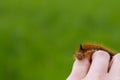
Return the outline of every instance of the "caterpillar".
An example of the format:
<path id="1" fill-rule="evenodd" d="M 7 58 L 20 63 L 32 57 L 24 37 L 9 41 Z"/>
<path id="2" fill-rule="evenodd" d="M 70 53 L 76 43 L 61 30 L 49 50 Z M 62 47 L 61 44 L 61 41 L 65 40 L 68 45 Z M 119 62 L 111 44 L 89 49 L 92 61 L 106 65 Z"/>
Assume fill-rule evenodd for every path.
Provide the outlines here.
<path id="1" fill-rule="evenodd" d="M 79 48 L 74 55 L 74 57 L 78 59 L 79 60 L 81 60 L 85 58 L 86 57 L 87 57 L 91 56 L 94 52 L 98 50 L 102 50 L 108 52 L 110 56 L 110 58 L 111 60 L 113 55 L 114 57 L 115 53 L 115 52 L 110 49 L 105 47 L 102 45 L 91 43 L 83 43 L 85 44 L 80 44 L 80 47 Z"/>

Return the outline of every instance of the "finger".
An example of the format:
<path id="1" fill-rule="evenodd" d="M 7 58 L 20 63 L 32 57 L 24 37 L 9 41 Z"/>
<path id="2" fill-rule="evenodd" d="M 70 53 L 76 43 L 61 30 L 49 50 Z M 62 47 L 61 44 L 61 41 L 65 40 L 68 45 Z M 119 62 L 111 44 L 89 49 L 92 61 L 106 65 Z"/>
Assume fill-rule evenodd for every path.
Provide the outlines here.
<path id="1" fill-rule="evenodd" d="M 79 80 L 83 79 L 86 75 L 88 71 L 90 64 L 89 60 L 90 59 L 86 58 L 82 60 L 75 60 L 72 71 L 70 75 L 67 80 Z"/>
<path id="2" fill-rule="evenodd" d="M 90 78 L 92 77 L 94 79 L 98 78 L 102 78 L 104 75 L 105 77 L 105 75 L 107 72 L 110 58 L 109 54 L 107 52 L 99 50 L 100 51 L 97 51 L 93 54 L 92 59 L 92 61 L 89 72 L 88 73 L 87 77 Z M 91 78 L 91 80 L 92 80 L 92 79 Z"/>
<path id="3" fill-rule="evenodd" d="M 120 54 L 117 54 L 113 57 L 111 67 L 109 73 L 110 76 L 113 76 L 111 78 L 115 80 L 120 80 Z"/>

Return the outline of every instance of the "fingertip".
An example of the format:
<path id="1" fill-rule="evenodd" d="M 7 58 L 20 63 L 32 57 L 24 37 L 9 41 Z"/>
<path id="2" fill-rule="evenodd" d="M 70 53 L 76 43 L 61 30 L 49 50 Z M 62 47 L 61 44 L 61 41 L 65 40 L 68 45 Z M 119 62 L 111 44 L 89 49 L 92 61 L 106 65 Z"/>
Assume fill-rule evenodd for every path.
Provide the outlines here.
<path id="1" fill-rule="evenodd" d="M 120 53 L 118 53 L 113 57 L 116 58 L 120 59 Z"/>
<path id="2" fill-rule="evenodd" d="M 78 60 L 79 59 L 75 60 L 75 65 L 80 66 L 82 65 L 85 66 L 91 65 L 90 64 L 89 60 L 85 58 L 86 59 Z"/>
<path id="3" fill-rule="evenodd" d="M 102 50 L 97 50 L 99 51 L 95 51 L 92 57 L 93 60 L 95 57 L 99 58 L 97 57 L 101 58 L 105 58 L 110 59 L 110 57 L 109 53 L 106 52 Z"/>

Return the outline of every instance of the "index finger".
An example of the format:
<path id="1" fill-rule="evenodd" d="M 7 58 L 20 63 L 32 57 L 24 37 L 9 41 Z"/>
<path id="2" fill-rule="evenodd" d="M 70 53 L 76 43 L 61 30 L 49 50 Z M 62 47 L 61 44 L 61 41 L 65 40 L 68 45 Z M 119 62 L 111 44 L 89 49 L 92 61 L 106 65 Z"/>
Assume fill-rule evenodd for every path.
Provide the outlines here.
<path id="1" fill-rule="evenodd" d="M 90 64 L 89 60 L 90 59 L 86 58 L 82 60 L 78 60 L 76 59 L 73 65 L 72 71 L 70 75 L 67 79 L 68 80 L 80 80 L 84 78 L 87 74 Z"/>

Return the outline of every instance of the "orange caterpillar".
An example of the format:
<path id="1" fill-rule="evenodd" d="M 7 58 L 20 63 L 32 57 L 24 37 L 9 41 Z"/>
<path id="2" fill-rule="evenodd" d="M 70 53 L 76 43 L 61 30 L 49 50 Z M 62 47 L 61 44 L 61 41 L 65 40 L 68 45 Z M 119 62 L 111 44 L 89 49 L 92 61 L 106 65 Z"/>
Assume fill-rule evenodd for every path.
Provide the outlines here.
<path id="1" fill-rule="evenodd" d="M 112 57 L 112 56 L 116 53 L 111 50 L 101 45 L 99 45 L 91 43 L 86 43 L 81 45 L 80 46 L 80 47 L 77 52 L 76 52 L 74 56 L 76 57 L 74 58 L 78 58 L 76 59 L 81 60 L 85 58 L 86 57 L 87 57 L 91 56 L 94 52 L 98 50 L 102 50 L 108 52 L 110 56 L 111 59 Z"/>

